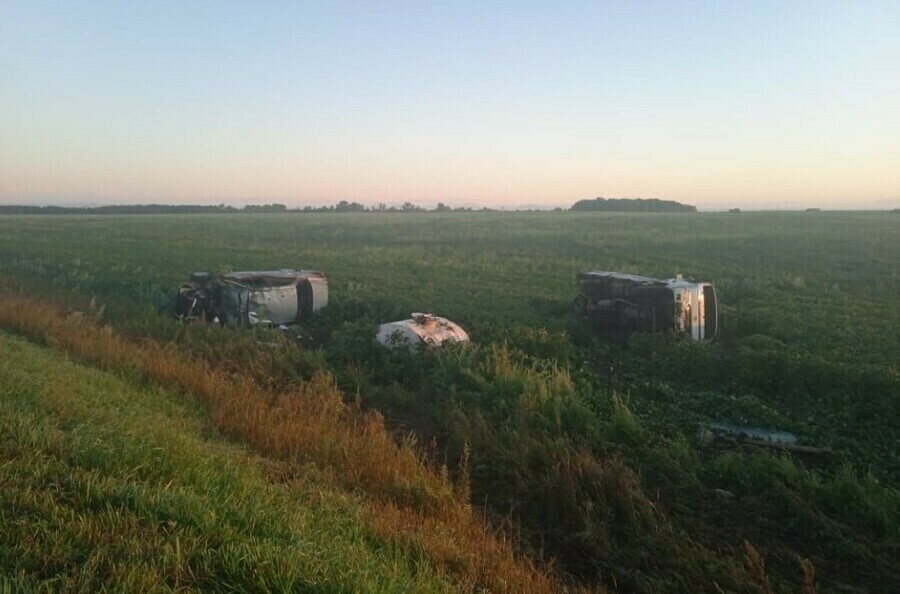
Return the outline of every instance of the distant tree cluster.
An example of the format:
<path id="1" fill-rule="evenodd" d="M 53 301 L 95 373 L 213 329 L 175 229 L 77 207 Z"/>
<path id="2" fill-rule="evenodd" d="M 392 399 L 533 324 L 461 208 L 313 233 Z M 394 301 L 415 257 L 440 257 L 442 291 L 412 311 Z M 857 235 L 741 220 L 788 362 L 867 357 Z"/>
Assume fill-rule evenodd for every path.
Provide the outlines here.
<path id="1" fill-rule="evenodd" d="M 670 200 L 663 200 L 655 198 L 644 199 L 640 198 L 631 199 L 627 198 L 608 198 L 599 197 L 594 199 L 580 200 L 573 205 L 570 210 L 575 211 L 625 212 L 697 212 L 696 207 Z"/>

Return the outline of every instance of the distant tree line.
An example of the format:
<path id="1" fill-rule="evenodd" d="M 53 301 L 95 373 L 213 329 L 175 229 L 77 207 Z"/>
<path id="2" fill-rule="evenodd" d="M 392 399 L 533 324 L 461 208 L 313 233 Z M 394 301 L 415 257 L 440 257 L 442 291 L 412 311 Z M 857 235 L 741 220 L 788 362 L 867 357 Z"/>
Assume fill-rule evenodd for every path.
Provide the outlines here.
<path id="1" fill-rule="evenodd" d="M 289 210 L 286 205 L 277 203 L 258 205 L 247 205 L 241 208 L 221 204 L 217 205 L 168 205 L 160 204 L 138 205 L 112 205 L 92 207 L 44 206 L 10 205 L 0 205 L 0 214 L 45 215 L 166 214 L 255 213 L 317 212 L 372 213 L 450 212 L 472 212 L 472 207 L 462 207 L 454 208 L 439 202 L 434 209 L 426 209 L 408 201 L 399 206 L 389 206 L 385 203 L 379 203 L 370 207 L 357 202 L 343 200 L 334 205 L 328 206 L 307 206 Z M 494 209 L 482 208 L 474 210 L 489 211 Z"/>
<path id="2" fill-rule="evenodd" d="M 272 207 L 280 207 L 281 211 L 285 210 L 284 205 L 247 206 L 242 209 L 222 204 L 216 205 L 175 205 L 149 204 L 147 205 L 110 205 L 94 207 L 33 206 L 21 205 L 0 205 L 0 214 L 27 214 L 50 215 L 91 214 L 195 214 L 218 213 L 255 212 L 277 212 L 279 209 Z M 251 209 L 266 209 L 255 211 Z"/>
<path id="3" fill-rule="evenodd" d="M 697 212 L 696 207 L 670 200 L 665 200 L 654 198 L 645 199 L 641 198 L 630 199 L 626 198 L 608 198 L 600 197 L 593 199 L 580 200 L 573 205 L 570 210 L 575 211 L 627 212 Z"/>
<path id="4" fill-rule="evenodd" d="M 441 202 L 438 203 L 434 209 L 427 209 L 408 201 L 399 206 L 390 206 L 385 203 L 379 203 L 369 207 L 357 202 L 350 202 L 343 200 L 332 206 L 315 207 L 307 206 L 297 210 L 304 212 L 338 212 L 381 213 L 401 213 L 424 212 L 470 212 L 474 210 L 470 207 L 463 207 L 453 208 Z M 478 210 L 484 211 L 493 210 L 487 208 L 477 209 Z"/>

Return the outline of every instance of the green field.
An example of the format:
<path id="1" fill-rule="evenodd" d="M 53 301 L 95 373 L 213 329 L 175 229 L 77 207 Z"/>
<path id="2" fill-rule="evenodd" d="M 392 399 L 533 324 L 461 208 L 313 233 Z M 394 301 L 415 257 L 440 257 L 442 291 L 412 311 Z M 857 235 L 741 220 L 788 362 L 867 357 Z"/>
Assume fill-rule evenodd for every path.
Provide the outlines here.
<path id="1" fill-rule="evenodd" d="M 801 591 L 816 581 L 822 592 L 900 591 L 900 490 L 900 217 L 887 213 L 596 214 L 558 213 L 289 214 L 271 215 L 0 217 L 0 274 L 7 291 L 53 299 L 83 310 L 91 298 L 105 307 L 102 320 L 133 339 L 165 342 L 269 388 L 287 388 L 323 372 L 333 375 L 348 401 L 381 411 L 397 435 L 414 432 L 425 455 L 449 464 L 452 474 L 469 485 L 472 503 L 497 525 L 512 527 L 521 551 L 537 559 L 552 558 L 572 582 L 642 592 Z M 329 278 L 332 302 L 316 321 L 303 328 L 300 345 L 275 331 L 238 332 L 227 329 L 183 325 L 159 315 L 156 308 L 191 271 L 283 268 L 321 269 Z M 666 336 L 635 336 L 625 348 L 596 337 L 572 311 L 575 272 L 594 269 L 670 277 L 678 273 L 714 282 L 719 293 L 721 329 L 717 343 L 700 345 Z M 404 318 L 412 311 L 433 311 L 467 328 L 474 344 L 437 353 L 387 353 L 373 343 L 377 323 Z M 801 443 L 832 448 L 831 456 L 801 457 L 745 447 L 700 447 L 694 437 L 700 425 L 716 420 L 794 431 Z M 8 542 L 0 572 L 30 571 L 11 564 Z M 14 406 L 15 390 L 3 402 Z M 375 552 L 370 567 L 384 561 Z"/>

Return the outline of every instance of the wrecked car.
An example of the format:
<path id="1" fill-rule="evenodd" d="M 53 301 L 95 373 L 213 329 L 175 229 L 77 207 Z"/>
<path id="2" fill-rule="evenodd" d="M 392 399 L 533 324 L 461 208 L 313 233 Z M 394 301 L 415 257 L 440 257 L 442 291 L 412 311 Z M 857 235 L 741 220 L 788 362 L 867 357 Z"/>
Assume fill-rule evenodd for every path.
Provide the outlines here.
<path id="1" fill-rule="evenodd" d="M 468 334 L 457 324 L 445 318 L 428 313 L 413 313 L 410 319 L 381 324 L 378 329 L 376 340 L 381 344 L 389 348 L 396 348 L 405 347 L 411 350 L 421 345 L 429 347 L 438 347 L 445 343 L 456 342 L 469 342 Z"/>
<path id="2" fill-rule="evenodd" d="M 308 270 L 294 270 L 284 269 L 269 271 L 249 271 L 214 274 L 207 272 L 196 272 L 191 275 L 190 282 L 182 285 L 175 296 L 174 307 L 175 315 L 183 320 L 202 320 L 237 327 L 246 327 L 260 325 L 287 325 L 308 319 L 314 313 L 328 304 L 328 286 L 326 277 L 320 272 Z"/>
<path id="3" fill-rule="evenodd" d="M 579 294 L 575 301 L 576 310 L 587 317 L 599 331 L 622 339 L 634 332 L 657 332 L 668 331 L 700 341 L 714 340 L 718 332 L 718 313 L 716 293 L 712 284 L 685 279 L 680 275 L 673 279 L 659 279 L 623 273 L 606 271 L 582 272 L 578 276 Z"/>

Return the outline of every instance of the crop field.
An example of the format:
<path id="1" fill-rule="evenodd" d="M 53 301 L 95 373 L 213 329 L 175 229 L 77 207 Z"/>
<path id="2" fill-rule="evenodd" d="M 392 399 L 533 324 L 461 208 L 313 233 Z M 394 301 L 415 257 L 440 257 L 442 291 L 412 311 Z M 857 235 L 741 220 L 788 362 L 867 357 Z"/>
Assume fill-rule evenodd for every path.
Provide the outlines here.
<path id="1" fill-rule="evenodd" d="M 44 475 L 63 463 L 76 481 L 105 468 L 108 489 L 136 489 L 117 462 L 106 467 L 89 434 L 58 437 L 97 463 L 81 469 L 45 452 L 58 447 L 35 438 L 27 455 L 37 468 L 27 484 L 24 460 L 17 460 L 11 431 L 51 432 L 40 413 L 61 400 L 18 385 L 35 383 L 41 366 L 59 367 L 59 382 L 82 386 L 65 414 L 97 418 L 95 431 L 110 432 L 96 385 L 130 381 L 109 404 L 126 417 L 128 439 L 140 440 L 141 415 L 149 428 L 164 425 L 159 410 L 121 402 L 122 395 L 164 390 L 166 400 L 188 408 L 186 420 L 237 444 L 175 441 L 204 462 L 191 467 L 170 462 L 141 487 L 146 498 L 160 497 L 166 480 L 184 481 L 185 507 L 204 505 L 231 519 L 204 537 L 199 518 L 181 536 L 203 563 L 179 562 L 166 535 L 147 536 L 157 518 L 136 503 L 119 518 L 86 520 L 113 532 L 120 521 L 161 563 L 131 570 L 112 547 L 99 559 L 111 581 L 178 589 L 160 577 L 167 564 L 179 567 L 187 587 L 203 588 L 218 570 L 240 587 L 247 567 L 200 551 L 204 538 L 236 538 L 234 548 L 291 564 L 290 531 L 261 521 L 260 536 L 241 541 L 239 524 L 261 504 L 277 506 L 294 522 L 340 533 L 337 541 L 310 538 L 309 576 L 298 568 L 266 588 L 550 591 L 561 587 L 630 592 L 900 592 L 900 216 L 888 213 L 691 213 L 681 214 L 452 212 L 387 214 L 312 213 L 131 216 L 0 216 L 0 326 L 45 348 L 2 334 L 0 388 L 5 409 L 28 420 L 0 425 L 0 481 L 38 497 Z M 634 335 L 626 346 L 598 337 L 574 311 L 575 274 L 587 270 L 610 270 L 669 278 L 679 273 L 716 284 L 721 332 L 713 344 L 700 344 L 666 335 Z M 178 322 L 158 310 L 193 270 L 320 269 L 329 279 L 330 304 L 312 321 L 286 332 L 267 328 L 247 331 Z M 215 473 L 211 450 L 240 447 L 305 479 L 301 505 L 315 488 L 331 493 L 319 518 L 306 505 L 294 510 L 271 476 L 225 465 L 220 480 L 254 493 L 247 504 L 201 490 L 197 472 Z M 436 351 L 385 351 L 373 341 L 377 324 L 409 317 L 410 312 L 433 312 L 463 325 L 473 342 Z M 700 444 L 697 430 L 714 421 L 792 431 L 803 445 L 831 449 L 829 454 L 800 454 L 731 443 Z M 27 586 L 52 578 L 14 560 L 43 552 L 0 535 L 0 575 Z M 56 509 L 47 538 L 79 540 Z M 241 422 L 235 398 L 221 393 L 247 394 L 256 422 Z M 59 352 L 103 370 L 69 369 Z M 339 568 L 348 551 L 359 551 L 359 562 L 346 572 Z M 97 583 L 69 575 L 69 588 Z M 293 414 L 309 427 L 279 422 Z"/>

